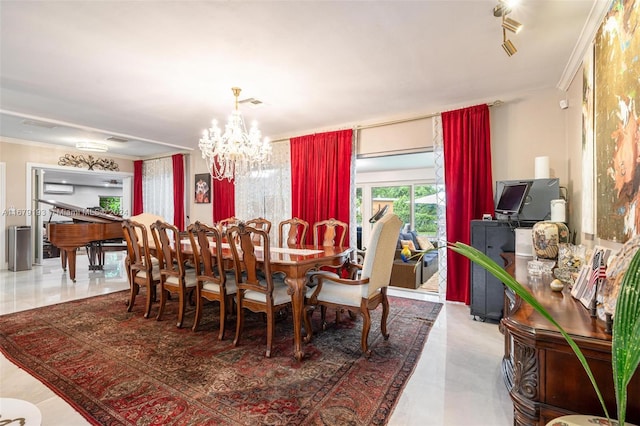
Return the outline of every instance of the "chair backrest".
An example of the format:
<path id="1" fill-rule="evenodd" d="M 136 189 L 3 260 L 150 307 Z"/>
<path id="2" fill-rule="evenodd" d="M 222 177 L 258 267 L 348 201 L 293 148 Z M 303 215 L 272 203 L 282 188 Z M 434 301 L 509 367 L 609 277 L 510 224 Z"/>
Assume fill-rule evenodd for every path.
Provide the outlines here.
<path id="1" fill-rule="evenodd" d="M 154 223 L 159 220 L 164 222 L 164 218 L 158 215 L 153 214 L 149 213 L 141 213 L 141 214 L 129 217 L 128 219 L 132 221 L 143 225 L 146 229 L 148 236 L 151 235 L 151 231 L 150 226 Z M 153 240 L 149 240 L 150 247 L 155 247 Z M 138 231 L 138 239 L 142 238 L 140 231 Z"/>
<path id="2" fill-rule="evenodd" d="M 245 225 L 253 227 L 253 228 L 265 230 L 269 234 L 271 229 L 272 223 L 268 220 L 264 218 L 260 217 L 253 219 L 245 221 Z M 254 237 L 254 243 L 260 242 L 260 239 L 256 234 Z"/>
<path id="3" fill-rule="evenodd" d="M 149 273 L 151 273 L 153 267 L 152 256 L 150 250 L 150 243 L 147 231 L 147 227 L 143 224 L 127 219 L 122 222 L 124 236 L 127 246 L 127 250 L 129 261 L 129 267 L 134 266 L 138 270 L 143 270 Z"/>
<path id="4" fill-rule="evenodd" d="M 314 245 L 331 246 L 343 246 L 346 235 L 348 231 L 348 224 L 333 218 L 332 218 L 314 223 L 313 228 L 313 241 Z"/>
<path id="5" fill-rule="evenodd" d="M 396 214 L 386 214 L 374 224 L 369 240 L 365 254 L 363 266 L 361 274 L 361 278 L 369 278 L 368 296 L 372 296 L 382 287 L 388 286 L 390 281 L 391 272 L 394 260 L 397 242 L 402 222 Z"/>
<path id="6" fill-rule="evenodd" d="M 227 237 L 228 241 L 239 241 L 235 244 L 230 244 L 231 250 L 233 256 L 236 275 L 236 283 L 239 288 L 248 288 L 266 293 L 269 301 L 273 292 L 273 284 L 270 261 L 270 247 L 269 234 L 264 230 L 254 228 L 241 223 L 232 227 L 227 230 Z M 262 268 L 256 253 L 256 246 L 263 253 L 262 260 Z M 259 244 L 254 243 L 255 237 L 259 238 Z M 257 272 L 262 270 L 262 275 Z"/>
<path id="7" fill-rule="evenodd" d="M 226 281 L 226 275 L 224 272 L 222 252 L 222 240 L 220 232 L 217 228 L 208 226 L 198 221 L 193 224 L 190 224 L 187 229 L 193 254 L 197 277 L 206 277 L 207 280 L 216 282 L 221 285 Z"/>
<path id="8" fill-rule="evenodd" d="M 185 274 L 184 256 L 181 250 L 180 243 L 180 232 L 178 228 L 166 222 L 159 220 L 151 225 L 152 233 L 158 253 L 157 257 L 162 260 L 163 266 L 161 269 L 161 274 L 175 276 L 179 278 L 183 278 Z"/>
<path id="9" fill-rule="evenodd" d="M 297 244 L 304 244 L 305 239 L 309 226 L 308 222 L 295 217 L 294 218 L 283 221 L 279 223 L 279 244 L 281 247 L 288 246 L 294 246 Z M 287 226 L 289 228 L 285 239 L 284 236 L 284 231 Z"/>
<path id="10" fill-rule="evenodd" d="M 217 223 L 218 230 L 222 232 L 226 232 L 226 229 L 231 226 L 239 224 L 241 221 L 237 218 L 233 216 L 219 221 Z"/>

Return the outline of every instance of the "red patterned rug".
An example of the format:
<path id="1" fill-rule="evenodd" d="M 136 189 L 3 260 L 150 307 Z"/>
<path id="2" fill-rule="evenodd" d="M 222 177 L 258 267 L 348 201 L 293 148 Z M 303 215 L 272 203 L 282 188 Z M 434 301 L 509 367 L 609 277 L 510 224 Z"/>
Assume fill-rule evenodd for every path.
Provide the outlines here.
<path id="1" fill-rule="evenodd" d="M 127 313 L 125 308 L 126 292 L 111 294 L 0 316 L 0 348 L 6 357 L 37 378 L 72 405 L 93 424 L 106 425 L 264 425 L 343 424 L 358 425 L 385 424 L 416 364 L 433 323 L 441 308 L 442 304 L 392 297 L 388 328 L 391 335 L 387 342 L 382 339 L 379 329 L 380 308 L 376 310 L 370 335 L 370 345 L 374 355 L 368 360 L 360 355 L 361 318 L 351 322 L 348 315 L 343 315 L 339 326 L 314 335 L 312 343 L 304 346 L 306 358 L 300 363 L 292 357 L 291 317 L 278 321 L 272 359 L 265 358 L 265 324 L 260 316 L 248 313 L 240 345 L 234 349 L 232 343 L 234 330 L 228 330 L 223 342 L 217 341 L 217 304 L 208 304 L 198 332 L 190 331 L 193 307 L 185 315 L 185 329 L 175 328 L 176 300 L 168 302 L 163 321 L 142 318 L 143 300 L 140 296 L 132 313 Z M 315 314 L 314 330 L 319 328 L 319 314 Z"/>

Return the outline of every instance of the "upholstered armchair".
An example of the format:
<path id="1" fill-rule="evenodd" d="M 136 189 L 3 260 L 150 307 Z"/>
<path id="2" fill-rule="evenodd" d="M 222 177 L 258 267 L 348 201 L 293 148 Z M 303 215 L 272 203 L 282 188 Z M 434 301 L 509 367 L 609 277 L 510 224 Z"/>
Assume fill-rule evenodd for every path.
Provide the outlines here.
<path id="1" fill-rule="evenodd" d="M 310 318 L 311 313 L 315 307 L 319 306 L 327 308 L 342 309 L 361 314 L 363 318 L 361 345 L 364 355 L 369 357 L 371 352 L 368 346 L 368 336 L 371 325 L 370 311 L 382 304 L 381 331 L 384 338 L 388 339 L 389 335 L 386 325 L 389 309 L 387 294 L 387 288 L 389 284 L 397 240 L 402 223 L 398 216 L 393 214 L 387 214 L 376 222 L 372 230 L 362 266 L 357 268 L 361 269 L 354 279 L 344 279 L 335 274 L 324 271 L 311 275 L 311 280 L 317 283 L 312 294 L 306 301 L 308 309 L 304 319 L 307 332 L 306 341 L 310 341 L 312 337 L 312 330 Z M 327 326 L 323 319 L 323 330 Z"/>

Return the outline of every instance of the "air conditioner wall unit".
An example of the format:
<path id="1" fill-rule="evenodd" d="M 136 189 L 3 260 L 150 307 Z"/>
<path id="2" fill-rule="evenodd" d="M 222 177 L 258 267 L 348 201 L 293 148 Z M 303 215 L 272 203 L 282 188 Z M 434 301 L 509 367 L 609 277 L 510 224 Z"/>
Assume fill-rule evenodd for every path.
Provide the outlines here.
<path id="1" fill-rule="evenodd" d="M 57 194 L 72 194 L 74 191 L 74 186 L 72 185 L 60 184 L 44 183 L 44 192 L 46 193 Z"/>

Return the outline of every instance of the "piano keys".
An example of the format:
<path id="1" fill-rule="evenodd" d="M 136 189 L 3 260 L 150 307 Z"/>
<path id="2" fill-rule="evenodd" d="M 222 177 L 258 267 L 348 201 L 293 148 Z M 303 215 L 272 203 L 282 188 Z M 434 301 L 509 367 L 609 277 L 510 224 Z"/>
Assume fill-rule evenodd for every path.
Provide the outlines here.
<path id="1" fill-rule="evenodd" d="M 123 219 L 117 216 L 52 200 L 35 200 L 52 206 L 52 212 L 73 219 L 73 223 L 47 223 L 47 233 L 49 241 L 62 251 L 61 258 L 63 270 L 68 263 L 69 276 L 75 283 L 76 277 L 76 249 L 82 246 L 99 241 L 124 238 L 122 223 Z"/>

